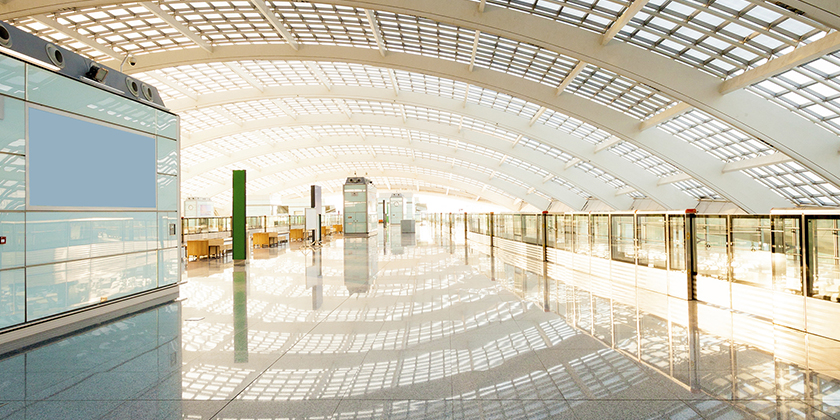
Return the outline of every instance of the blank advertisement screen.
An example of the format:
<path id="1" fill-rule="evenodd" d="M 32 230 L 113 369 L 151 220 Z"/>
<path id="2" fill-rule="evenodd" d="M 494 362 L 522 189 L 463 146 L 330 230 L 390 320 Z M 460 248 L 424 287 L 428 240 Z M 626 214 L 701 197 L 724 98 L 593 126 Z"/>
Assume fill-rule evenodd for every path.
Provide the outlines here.
<path id="1" fill-rule="evenodd" d="M 122 208 L 156 208 L 156 143 L 154 137 L 37 108 L 31 106 L 28 110 L 28 148 L 27 181 L 29 206 L 37 207 Z"/>

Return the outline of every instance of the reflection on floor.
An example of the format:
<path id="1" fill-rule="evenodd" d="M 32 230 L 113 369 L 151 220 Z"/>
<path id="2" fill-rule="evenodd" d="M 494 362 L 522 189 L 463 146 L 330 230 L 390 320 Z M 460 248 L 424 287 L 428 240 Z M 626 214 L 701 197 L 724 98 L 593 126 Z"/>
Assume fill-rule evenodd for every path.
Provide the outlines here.
<path id="1" fill-rule="evenodd" d="M 696 330 L 681 314 L 669 320 L 572 285 L 565 285 L 477 252 L 463 243 L 454 243 L 438 229 L 427 227 L 410 236 L 389 229 L 370 239 L 335 239 L 316 251 L 297 247 L 256 249 L 247 268 L 234 267 L 230 260 L 189 262 L 183 302 L 169 304 L 0 360 L 0 419 L 208 419 L 527 418 L 827 418 L 840 416 L 839 343 L 821 343 L 823 370 L 818 372 L 786 363 L 767 350 L 735 342 L 730 333 Z M 686 302 L 662 300 L 676 314 L 689 308 Z M 693 309 L 698 317 L 726 317 L 709 308 Z M 760 321 L 735 320 L 748 326 Z"/>

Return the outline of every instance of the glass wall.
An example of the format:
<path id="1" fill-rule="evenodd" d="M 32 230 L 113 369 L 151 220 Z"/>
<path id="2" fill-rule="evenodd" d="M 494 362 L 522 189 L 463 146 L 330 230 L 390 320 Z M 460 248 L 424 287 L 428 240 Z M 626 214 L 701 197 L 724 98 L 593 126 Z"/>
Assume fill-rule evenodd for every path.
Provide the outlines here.
<path id="1" fill-rule="evenodd" d="M 823 212 L 810 213 L 806 210 L 799 214 L 782 213 L 771 215 L 705 215 L 662 213 L 647 213 L 623 214 L 619 213 L 583 214 L 578 213 L 547 215 L 523 214 L 493 214 L 494 236 L 540 246 L 544 233 L 547 247 L 657 269 L 685 272 L 688 264 L 695 264 L 698 276 L 816 298 L 840 302 L 840 215 Z M 470 231 L 477 233 L 489 232 L 490 215 L 467 215 Z M 448 220 L 449 215 L 443 214 L 442 220 Z"/>
<path id="2" fill-rule="evenodd" d="M 634 263 L 636 257 L 634 227 L 634 216 L 630 215 L 616 215 L 612 217 L 612 237 L 611 241 L 612 251 L 612 258 L 619 261 Z"/>
<path id="3" fill-rule="evenodd" d="M 808 220 L 808 227 L 809 257 L 808 266 L 810 271 L 808 285 L 810 295 L 819 298 L 827 300 L 840 301 L 840 220 L 833 218 L 818 218 Z"/>
<path id="4" fill-rule="evenodd" d="M 6 241 L 0 248 L 0 329 L 179 282 L 179 153 L 177 116 L 0 54 L 0 184 L 0 236 Z M 53 161 L 75 166 L 70 178 L 67 169 L 56 175 L 57 166 L 44 164 Z M 51 122 L 50 126 L 36 125 L 26 115 L 37 114 Z M 57 141 L 73 149 L 72 160 L 55 146 Z M 69 183 L 62 196 L 54 191 L 62 182 Z M 38 180 L 40 187 L 27 189 L 27 180 Z M 32 147 L 38 151 L 37 162 L 27 162 L 35 157 Z M 108 148 L 113 144 L 122 144 L 124 148 Z M 83 164 L 89 160 L 96 161 L 95 165 Z M 126 156 L 124 150 L 137 151 Z M 127 181 L 116 184 L 121 176 Z"/>
<path id="5" fill-rule="evenodd" d="M 696 259 L 698 274 L 724 280 L 728 280 L 729 275 L 729 264 L 727 252 L 727 218 L 724 216 L 698 216 L 695 218 L 696 240 Z"/>
<path id="6" fill-rule="evenodd" d="M 738 216 L 731 219 L 732 275 L 732 281 L 744 283 L 769 289 L 773 287 L 772 280 L 772 269 L 770 217 L 748 217 Z"/>
<path id="7" fill-rule="evenodd" d="M 773 281 L 775 290 L 801 295 L 803 291 L 802 282 L 802 264 L 801 217 L 776 217 L 771 218 L 773 233 Z"/>
<path id="8" fill-rule="evenodd" d="M 666 228 L 664 215 L 646 215 L 638 217 L 638 227 L 639 249 L 638 264 L 645 266 L 664 269 L 668 269 L 668 253 L 666 241 Z"/>

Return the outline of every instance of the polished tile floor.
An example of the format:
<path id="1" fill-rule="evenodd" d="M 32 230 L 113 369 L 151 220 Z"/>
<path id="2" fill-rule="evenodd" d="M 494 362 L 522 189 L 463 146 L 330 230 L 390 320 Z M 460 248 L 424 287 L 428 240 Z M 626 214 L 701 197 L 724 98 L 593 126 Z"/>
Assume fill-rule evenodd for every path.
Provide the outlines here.
<path id="1" fill-rule="evenodd" d="M 405 235 L 389 229 L 370 239 L 334 239 L 319 250 L 291 247 L 256 249 L 247 267 L 235 267 L 230 260 L 189 262 L 181 300 L 0 360 L 0 419 L 370 419 L 504 419 L 795 418 L 840 418 L 840 388 L 832 377 L 788 366 L 767 355 L 727 341 L 700 337 L 706 359 L 699 359 L 689 374 L 680 375 L 679 338 L 670 322 L 639 317 L 634 323 L 639 337 L 662 336 L 662 340 L 639 341 L 636 351 L 621 344 L 607 345 L 597 334 L 599 299 L 590 295 L 593 328 L 581 328 L 581 318 L 568 322 L 539 299 L 532 299 L 534 281 L 512 269 L 514 278 L 489 278 L 485 269 L 490 259 L 430 227 L 420 227 L 417 234 Z M 813 389 L 814 377 L 820 378 L 819 396 L 800 397 L 799 386 Z M 731 360 L 764 368 L 733 372 Z M 696 369 L 701 360 L 711 360 L 704 371 Z M 618 338 L 622 326 L 607 326 Z M 584 293 L 567 288 L 565 295 Z M 779 377 L 791 380 L 779 386 Z"/>

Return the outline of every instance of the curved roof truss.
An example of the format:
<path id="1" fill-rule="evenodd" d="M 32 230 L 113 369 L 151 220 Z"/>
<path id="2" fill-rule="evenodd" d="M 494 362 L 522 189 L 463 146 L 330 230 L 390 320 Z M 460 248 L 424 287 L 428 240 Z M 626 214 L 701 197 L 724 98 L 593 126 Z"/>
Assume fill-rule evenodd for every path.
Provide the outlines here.
<path id="1" fill-rule="evenodd" d="M 222 62 L 254 88 L 265 92 L 265 82 L 234 61 L 289 59 L 315 62 L 336 61 L 415 71 L 488 88 L 525 100 L 540 107 L 527 124 L 549 123 L 558 110 L 616 136 L 595 142 L 592 156 L 605 149 L 644 149 L 684 172 L 659 177 L 654 185 L 632 186 L 660 203 L 673 203 L 661 185 L 691 183 L 712 186 L 724 197 L 752 213 L 786 205 L 780 195 L 798 204 L 839 205 L 840 196 L 836 134 L 840 132 L 840 86 L 827 80 L 840 72 L 840 56 L 829 56 L 840 47 L 840 35 L 829 32 L 838 19 L 818 14 L 819 22 L 759 0 L 738 6 L 731 2 L 697 5 L 685 0 L 640 2 L 615 10 L 579 2 L 552 1 L 550 9 L 542 2 L 495 0 L 476 2 L 465 0 L 428 0 L 423 2 L 371 0 L 327 0 L 319 3 L 273 2 L 205 2 L 173 1 L 125 5 L 105 0 L 9 0 L 0 5 L 0 18 L 13 18 L 60 10 L 53 16 L 40 15 L 21 21 L 26 28 L 85 54 L 118 60 L 125 53 L 142 54 L 141 66 L 133 70 L 166 69 L 178 64 Z M 318 64 L 312 64 L 312 75 L 332 94 L 333 84 Z M 620 169 L 617 179 L 638 184 L 631 171 Z M 233 31 L 223 30 L 245 12 L 250 16 Z M 192 95 L 175 82 L 169 86 L 201 103 L 202 95 Z M 108 18 L 123 22 L 126 14 L 136 18 L 127 25 L 107 25 Z M 773 105 L 775 101 L 807 119 L 800 118 Z M 95 13 L 74 8 L 92 6 L 103 7 Z M 242 128 L 254 121 L 229 119 Z M 393 73 L 390 69 L 395 94 L 402 96 Z M 751 177 L 770 189 L 756 189 Z M 602 171 L 588 160 L 580 165 Z M 698 153 L 690 144 L 697 145 L 709 153 Z M 124 36 L 131 31 L 141 39 Z"/>

